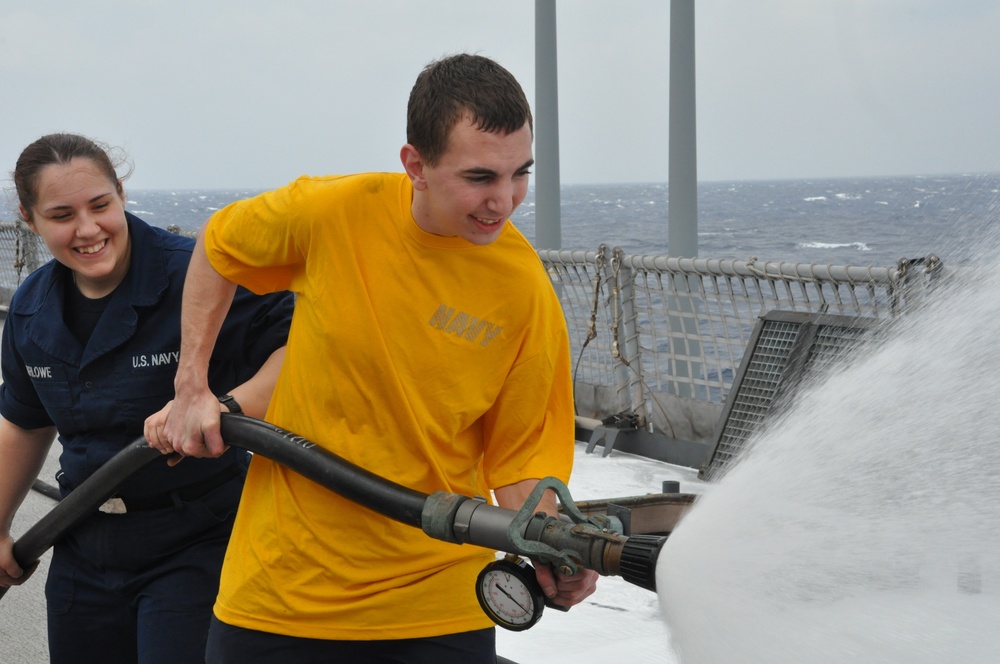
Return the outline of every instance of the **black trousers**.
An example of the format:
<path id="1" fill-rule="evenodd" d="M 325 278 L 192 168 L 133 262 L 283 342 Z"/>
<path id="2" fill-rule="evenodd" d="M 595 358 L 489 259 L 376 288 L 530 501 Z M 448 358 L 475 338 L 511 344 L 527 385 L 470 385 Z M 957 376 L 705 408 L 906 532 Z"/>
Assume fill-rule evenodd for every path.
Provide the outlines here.
<path id="1" fill-rule="evenodd" d="M 439 664 L 459 661 L 465 664 L 496 664 L 495 632 L 493 628 L 436 637 L 409 639 L 370 641 L 354 641 L 311 639 L 273 634 L 231 626 L 213 617 L 209 633 L 206 664 Z"/>
<path id="2" fill-rule="evenodd" d="M 163 509 L 122 514 L 96 513 L 55 546 L 46 583 L 50 659 L 53 664 L 174 664 L 202 661 L 219 580 L 219 575 L 241 493 L 242 482 L 235 478 L 200 498 Z"/>

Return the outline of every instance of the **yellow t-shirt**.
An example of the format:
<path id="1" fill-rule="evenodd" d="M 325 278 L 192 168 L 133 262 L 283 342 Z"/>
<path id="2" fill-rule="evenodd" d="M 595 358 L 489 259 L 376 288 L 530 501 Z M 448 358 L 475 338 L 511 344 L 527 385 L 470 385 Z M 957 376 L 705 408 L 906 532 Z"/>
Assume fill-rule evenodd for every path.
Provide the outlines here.
<path id="1" fill-rule="evenodd" d="M 286 357 L 266 420 L 296 433 L 378 475 L 426 494 L 438 490 L 488 497 L 490 488 L 552 475 L 567 482 L 572 464 L 574 431 L 568 335 L 560 304 L 535 250 L 509 221 L 497 241 L 485 246 L 426 233 L 417 226 L 410 211 L 413 186 L 404 174 L 366 174 L 340 177 L 302 177 L 287 187 L 230 205 L 212 217 L 206 231 L 206 250 L 212 264 L 221 274 L 259 293 L 287 289 L 297 294 Z M 389 639 L 434 636 L 492 626 L 474 599 L 474 578 L 494 553 L 476 546 L 444 543 L 347 500 L 258 455 L 252 463 L 224 568 L 215 615 L 228 624 L 269 632 L 322 639 Z"/>

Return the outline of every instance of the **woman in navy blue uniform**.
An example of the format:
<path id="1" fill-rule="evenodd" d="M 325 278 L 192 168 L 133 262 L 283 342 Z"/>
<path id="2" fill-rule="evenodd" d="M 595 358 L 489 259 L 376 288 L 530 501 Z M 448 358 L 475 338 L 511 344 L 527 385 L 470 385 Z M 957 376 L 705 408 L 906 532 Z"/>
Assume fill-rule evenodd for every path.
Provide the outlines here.
<path id="1" fill-rule="evenodd" d="M 180 305 L 185 275 L 194 241 L 151 226 L 125 210 L 124 189 L 106 148 L 82 136 L 54 133 L 31 144 L 22 152 L 13 175 L 23 220 L 46 244 L 55 259 L 28 276 L 13 297 L 2 333 L 2 380 L 0 399 L 0 586 L 17 585 L 31 575 L 12 559 L 11 522 L 56 438 L 63 445 L 57 479 L 64 496 L 144 431 L 146 420 L 161 422 L 169 408 L 180 347 Z M 240 495 L 248 455 L 234 447 L 218 459 L 159 460 L 127 481 L 115 497 L 54 548 L 46 588 L 51 662 L 174 664 L 204 661 L 204 647 L 221 566 Z M 260 296 L 240 290 L 212 360 L 211 386 L 222 399 L 219 407 L 263 418 L 283 354 L 293 306 L 291 294 Z"/>

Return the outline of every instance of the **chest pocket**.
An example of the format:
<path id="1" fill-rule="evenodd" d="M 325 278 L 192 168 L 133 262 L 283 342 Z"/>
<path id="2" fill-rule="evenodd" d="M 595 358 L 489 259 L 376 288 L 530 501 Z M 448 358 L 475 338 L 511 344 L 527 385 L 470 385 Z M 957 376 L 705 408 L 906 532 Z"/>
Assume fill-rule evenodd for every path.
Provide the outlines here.
<path id="1" fill-rule="evenodd" d="M 121 410 L 116 417 L 122 425 L 141 426 L 146 417 L 162 408 L 174 395 L 174 378 L 177 366 L 174 353 L 164 353 L 155 355 L 139 355 L 123 358 L 116 372 L 114 407 Z"/>
<path id="2" fill-rule="evenodd" d="M 70 424 L 74 423 L 73 416 L 74 397 L 66 366 L 60 365 L 39 367 L 26 367 L 33 386 L 41 404 L 52 420 L 57 426 Z"/>

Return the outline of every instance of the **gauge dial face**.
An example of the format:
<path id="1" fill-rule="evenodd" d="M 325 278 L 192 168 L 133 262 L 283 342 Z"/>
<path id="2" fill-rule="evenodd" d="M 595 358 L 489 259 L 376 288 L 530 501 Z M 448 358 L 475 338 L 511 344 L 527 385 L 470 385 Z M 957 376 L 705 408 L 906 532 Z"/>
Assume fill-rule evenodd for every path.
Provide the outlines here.
<path id="1" fill-rule="evenodd" d="M 504 559 L 490 564 L 481 572 L 477 581 L 477 596 L 483 609 L 492 620 L 502 627 L 516 631 L 524 630 L 534 625 L 540 617 L 544 604 L 544 597 L 535 577 L 533 568 L 522 561 L 516 562 Z"/>

